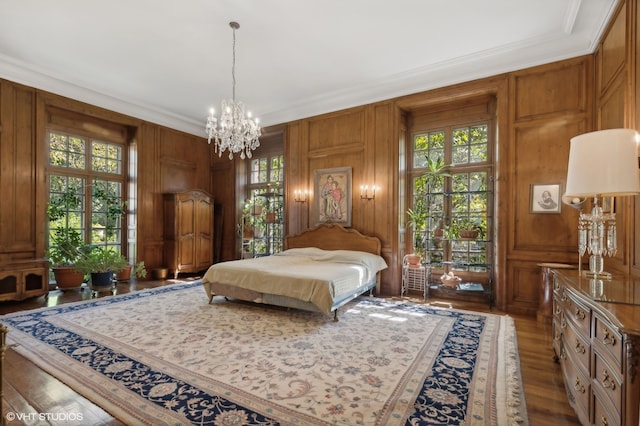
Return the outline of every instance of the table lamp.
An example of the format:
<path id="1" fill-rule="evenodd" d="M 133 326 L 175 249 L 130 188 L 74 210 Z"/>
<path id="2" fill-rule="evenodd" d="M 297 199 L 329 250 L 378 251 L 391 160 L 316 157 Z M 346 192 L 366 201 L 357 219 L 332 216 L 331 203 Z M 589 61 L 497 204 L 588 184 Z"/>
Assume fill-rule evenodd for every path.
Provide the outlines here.
<path id="1" fill-rule="evenodd" d="M 613 257 L 617 251 L 617 242 L 615 212 L 604 212 L 600 202 L 603 197 L 634 195 L 640 193 L 640 172 L 638 160 L 638 149 L 639 133 L 632 129 L 609 129 L 584 134 L 571 138 L 565 193 L 563 199 L 572 200 L 578 203 L 589 197 L 594 197 L 591 213 L 580 212 L 578 227 L 578 248 L 580 263 L 585 252 L 589 253 L 589 270 L 586 274 L 593 277 L 610 278 L 611 274 L 604 272 L 603 256 Z"/>

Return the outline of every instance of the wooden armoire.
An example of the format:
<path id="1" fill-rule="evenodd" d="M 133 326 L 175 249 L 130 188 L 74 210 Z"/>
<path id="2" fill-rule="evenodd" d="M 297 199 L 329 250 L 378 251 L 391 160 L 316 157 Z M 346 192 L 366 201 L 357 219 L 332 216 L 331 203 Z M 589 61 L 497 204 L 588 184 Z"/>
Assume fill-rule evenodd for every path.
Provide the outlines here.
<path id="1" fill-rule="evenodd" d="M 165 264 L 176 279 L 179 273 L 194 273 L 203 271 L 213 264 L 213 257 L 214 201 L 211 195 L 200 189 L 174 193 L 163 194 L 164 212 L 164 248 Z"/>

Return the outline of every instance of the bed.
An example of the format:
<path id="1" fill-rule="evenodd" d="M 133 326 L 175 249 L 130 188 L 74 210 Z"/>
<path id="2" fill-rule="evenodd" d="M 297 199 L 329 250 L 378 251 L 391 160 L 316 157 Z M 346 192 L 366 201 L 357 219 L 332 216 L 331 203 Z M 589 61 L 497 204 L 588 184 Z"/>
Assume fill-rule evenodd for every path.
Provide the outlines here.
<path id="1" fill-rule="evenodd" d="M 381 256 L 381 244 L 378 238 L 364 235 L 356 230 L 329 223 L 319 225 L 295 235 L 285 237 L 285 251 L 270 256 L 224 262 L 212 265 L 203 276 L 202 283 L 211 304 L 216 296 L 329 314 L 333 313 L 337 321 L 337 308 L 366 292 L 372 293 L 379 283 L 379 272 L 388 266 Z"/>

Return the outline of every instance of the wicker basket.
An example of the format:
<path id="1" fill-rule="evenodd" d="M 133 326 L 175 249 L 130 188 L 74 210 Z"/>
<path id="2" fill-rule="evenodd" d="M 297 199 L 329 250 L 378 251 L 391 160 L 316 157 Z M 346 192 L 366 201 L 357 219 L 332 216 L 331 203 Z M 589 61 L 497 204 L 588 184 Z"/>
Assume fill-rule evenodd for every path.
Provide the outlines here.
<path id="1" fill-rule="evenodd" d="M 459 233 L 460 238 L 468 240 L 475 239 L 478 237 L 479 231 L 474 229 L 469 229 L 471 230 L 460 230 Z"/>

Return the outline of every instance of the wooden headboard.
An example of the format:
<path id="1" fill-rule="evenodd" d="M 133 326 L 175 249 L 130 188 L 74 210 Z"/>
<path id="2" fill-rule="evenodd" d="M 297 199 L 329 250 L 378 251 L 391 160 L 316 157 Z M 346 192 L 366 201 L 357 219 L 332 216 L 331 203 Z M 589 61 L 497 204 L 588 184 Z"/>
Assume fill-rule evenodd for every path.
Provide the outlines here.
<path id="1" fill-rule="evenodd" d="M 315 247 L 327 250 L 355 250 L 381 255 L 381 242 L 377 237 L 367 236 L 354 229 L 347 229 L 338 224 L 330 223 L 325 223 L 303 231 L 301 233 L 285 237 L 285 249 L 309 247 Z"/>

